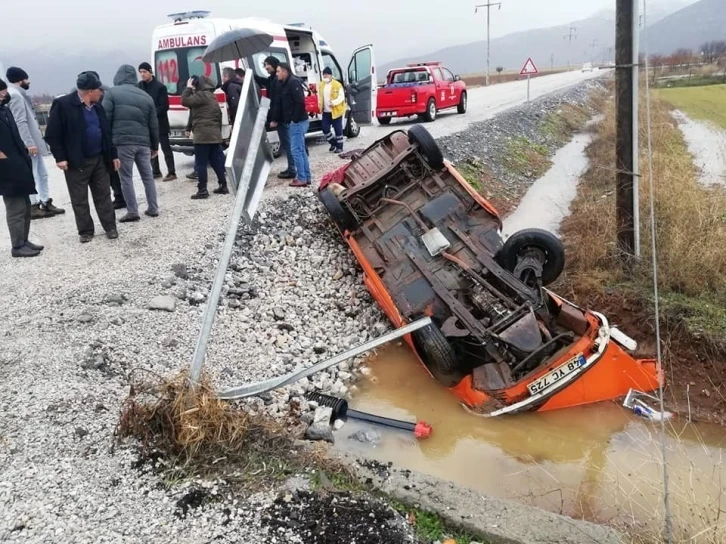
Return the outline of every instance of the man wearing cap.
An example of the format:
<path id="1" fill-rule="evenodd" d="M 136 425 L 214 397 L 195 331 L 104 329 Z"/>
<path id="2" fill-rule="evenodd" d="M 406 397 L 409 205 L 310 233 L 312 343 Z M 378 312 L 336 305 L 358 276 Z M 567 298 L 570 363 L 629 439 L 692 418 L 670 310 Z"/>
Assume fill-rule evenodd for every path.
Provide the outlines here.
<path id="1" fill-rule="evenodd" d="M 343 128 L 343 121 L 346 110 L 345 92 L 341 83 L 333 78 L 331 68 L 327 67 L 323 71 L 323 79 L 320 86 L 319 95 L 319 107 L 322 114 L 322 130 L 325 138 L 330 145 L 329 151 L 334 152 L 337 154 L 342 152 L 344 143 Z M 331 127 L 333 128 L 335 135 L 334 137 L 331 131 Z"/>
<path id="2" fill-rule="evenodd" d="M 102 95 L 101 82 L 96 73 L 84 72 L 78 76 L 77 91 L 54 99 L 46 131 L 46 140 L 58 166 L 64 173 L 69 192 L 81 243 L 91 242 L 94 235 L 94 223 L 90 213 L 88 194 L 90 189 L 98 217 L 109 239 L 118 239 L 114 209 L 111 197 L 109 171 L 120 169 L 117 151 L 112 142 L 110 128 L 103 108 L 99 104 Z"/>
<path id="3" fill-rule="evenodd" d="M 169 141 L 170 126 L 168 118 L 169 100 L 167 87 L 154 77 L 151 65 L 147 62 L 144 62 L 139 65 L 139 72 L 141 80 L 138 84 L 139 88 L 147 93 L 151 97 L 154 102 L 159 126 L 159 143 L 164 155 L 168 173 L 162 180 L 166 182 L 176 180 L 174 157 Z M 160 169 L 158 155 L 152 158 L 152 165 L 154 178 L 161 178 L 163 174 Z"/>
<path id="4" fill-rule="evenodd" d="M 36 118 L 31 98 L 27 92 L 30 86 L 29 76 L 23 69 L 16 67 L 11 67 L 7 69 L 8 91 L 11 98 L 9 105 L 22 139 L 25 144 L 32 161 L 33 171 L 38 195 L 31 195 L 31 219 L 38 219 L 64 214 L 65 210 L 54 206 L 49 194 L 48 174 L 43 157 L 48 155 L 47 147 L 45 143 Z"/>
<path id="5" fill-rule="evenodd" d="M 29 153 L 21 137 L 13 117 L 7 105 L 12 99 L 8 92 L 6 83 L 0 79 L 0 195 L 2 195 L 6 211 L 6 218 L 12 247 L 11 252 L 12 257 L 36 257 L 43 250 L 43 246 L 34 244 L 28 240 L 31 220 L 31 207 L 29 195 L 36 194 L 33 176 L 32 163 Z"/>

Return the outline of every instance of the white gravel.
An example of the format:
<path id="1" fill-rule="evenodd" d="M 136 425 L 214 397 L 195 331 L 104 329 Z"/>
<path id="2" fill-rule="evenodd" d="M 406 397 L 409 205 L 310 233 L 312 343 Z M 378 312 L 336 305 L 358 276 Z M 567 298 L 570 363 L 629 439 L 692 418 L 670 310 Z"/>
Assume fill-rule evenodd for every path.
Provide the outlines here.
<path id="1" fill-rule="evenodd" d="M 122 402 L 128 392 L 126 375 L 136 367 L 167 375 L 189 364 L 199 329 L 199 321 L 233 198 L 218 195 L 205 201 L 189 200 L 196 186 L 182 177 L 191 169 L 191 158 L 177 156 L 178 182 L 158 183 L 161 217 L 119 226 L 120 238 L 113 242 L 100 235 L 89 244 L 79 244 L 63 176 L 48 158 L 54 204 L 68 209 L 65 216 L 32 222 L 31 240 L 47 247 L 40 258 L 11 260 L 7 228 L 0 228 L 0 339 L 0 539 L 4 542 L 209 542 L 220 536 L 220 542 L 286 541 L 266 536 L 267 529 L 260 525 L 260 506 L 271 501 L 269 494 L 235 506 L 229 520 L 213 508 L 194 509 L 185 520 L 178 519 L 176 501 L 189 490 L 175 485 L 167 492 L 156 479 L 131 468 L 136 456 L 126 449 L 113 449 L 113 435 Z M 239 248 L 228 276 L 227 294 L 216 324 L 207 365 L 221 386 L 254 381 L 323 359 L 389 327 L 362 287 L 346 248 L 333 233 L 311 189 L 291 190 L 273 176 L 283 165 L 278 160 L 256 226 L 240 231 Z M 258 409 L 276 413 L 290 394 L 300 396 L 304 389 L 317 388 L 344 395 L 358 365 L 350 364 L 267 400 L 253 401 Z M 314 174 L 318 176 L 343 162 L 321 146 L 310 145 Z M 364 146 L 382 135 L 380 128 L 364 128 L 363 138 L 347 142 L 348 148 Z M 447 122 L 445 116 L 433 126 L 437 133 Z M 136 193 L 143 198 L 139 179 Z"/>

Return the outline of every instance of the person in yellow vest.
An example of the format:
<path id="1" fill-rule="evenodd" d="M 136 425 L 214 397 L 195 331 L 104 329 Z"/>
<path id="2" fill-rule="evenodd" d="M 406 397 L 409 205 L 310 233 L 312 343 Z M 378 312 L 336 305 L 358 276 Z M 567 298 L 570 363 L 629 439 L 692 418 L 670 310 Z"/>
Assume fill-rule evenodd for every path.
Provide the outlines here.
<path id="1" fill-rule="evenodd" d="M 343 151 L 344 136 L 343 135 L 343 122 L 346 110 L 347 109 L 343 85 L 332 77 L 332 70 L 326 66 L 323 72 L 323 80 L 321 83 L 319 91 L 319 107 L 322 114 L 322 130 L 326 139 L 329 143 L 331 152 L 339 153 Z M 334 134 L 331 131 L 332 127 Z"/>

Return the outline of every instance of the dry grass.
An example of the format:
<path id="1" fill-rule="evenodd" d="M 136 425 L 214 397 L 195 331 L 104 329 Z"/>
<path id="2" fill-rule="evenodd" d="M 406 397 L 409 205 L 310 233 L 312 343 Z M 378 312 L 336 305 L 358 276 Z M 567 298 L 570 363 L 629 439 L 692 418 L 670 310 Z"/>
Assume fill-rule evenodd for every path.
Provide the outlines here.
<path id="1" fill-rule="evenodd" d="M 726 207 L 726 196 L 721 188 L 706 188 L 699 185 L 691 156 L 666 104 L 655 99 L 652 114 L 656 225 L 660 285 L 668 318 L 684 324 L 694 332 L 706 336 L 720 344 L 726 336 Z M 597 129 L 597 137 L 588 150 L 591 166 L 581 183 L 571 216 L 562 224 L 569 260 L 567 286 L 578 295 L 597 293 L 613 287 L 629 292 L 647 302 L 650 290 L 651 233 L 648 227 L 650 203 L 648 161 L 644 152 L 641 158 L 641 192 L 642 266 L 631 276 L 622 273 L 616 248 L 615 197 L 615 115 L 613 102 L 609 101 L 604 107 L 605 118 Z M 641 126 L 645 127 L 646 120 L 643 115 Z"/>
<path id="2" fill-rule="evenodd" d="M 208 378 L 204 377 L 197 388 L 190 387 L 186 372 L 169 379 L 143 374 L 144 378 L 132 382 L 129 396 L 123 406 L 116 434 L 119 439 L 134 438 L 138 441 L 142 460 L 160 458 L 164 461 L 160 471 L 174 480 L 191 476 L 223 472 L 225 467 L 231 467 L 240 484 L 283 478 L 296 471 L 323 467 L 330 469 L 330 463 L 324 463 L 322 455 L 314 450 L 304 451 L 295 444 L 295 434 L 281 423 L 238 409 L 218 398 Z"/>

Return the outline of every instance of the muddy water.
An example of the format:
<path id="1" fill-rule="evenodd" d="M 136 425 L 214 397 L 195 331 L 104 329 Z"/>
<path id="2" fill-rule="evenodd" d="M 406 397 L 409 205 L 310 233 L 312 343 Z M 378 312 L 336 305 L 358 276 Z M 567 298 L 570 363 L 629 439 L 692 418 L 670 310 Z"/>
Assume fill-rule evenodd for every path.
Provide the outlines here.
<path id="1" fill-rule="evenodd" d="M 586 133 L 576 135 L 571 142 L 559 150 L 553 158 L 553 166 L 544 176 L 535 182 L 525 195 L 517 209 L 504 220 L 503 235 L 506 237 L 524 228 L 541 228 L 557 234 L 562 220 L 570 214 L 570 205 L 576 196 L 578 180 L 588 167 L 588 160 L 585 153 L 585 149 L 591 140 L 591 135 Z"/>
<path id="2" fill-rule="evenodd" d="M 726 131 L 713 124 L 692 119 L 682 112 L 676 111 L 674 115 L 684 136 L 690 152 L 694 155 L 694 164 L 700 169 L 700 182 L 705 185 L 726 185 Z"/>
<path id="3" fill-rule="evenodd" d="M 336 435 L 338 447 L 407 468 L 450 480 L 493 496 L 512 499 L 574 517 L 613 524 L 647 535 L 657 532 L 662 513 L 662 471 L 658 444 L 659 428 L 635 416 L 617 404 L 611 403 L 539 414 L 527 414 L 491 419 L 471 415 L 462 408 L 454 395 L 431 379 L 406 345 L 399 344 L 377 354 L 369 360 L 370 376 L 361 382 L 351 404 L 353 408 L 391 417 L 426 421 L 434 427 L 432 437 L 420 442 L 407 433 L 375 428 L 380 434 L 379 444 L 361 443 L 350 438 L 357 430 L 374 428 L 351 420 Z M 672 502 L 679 534 L 689 537 L 706 530 L 691 542 L 726 542 L 726 524 L 718 525 L 718 510 L 726 507 L 721 491 L 726 480 L 723 456 L 726 440 L 723 429 L 676 421 L 668 427 L 667 444 Z"/>

